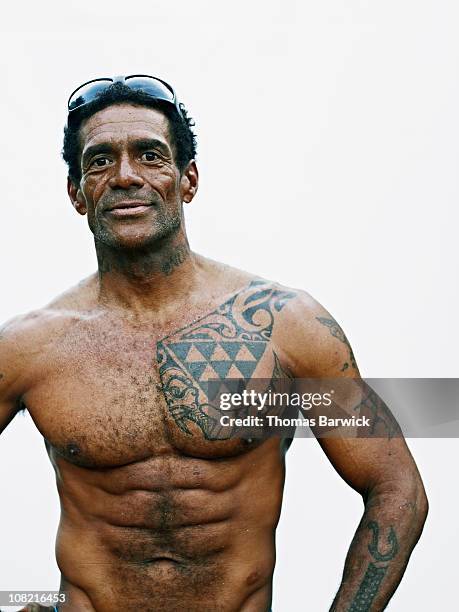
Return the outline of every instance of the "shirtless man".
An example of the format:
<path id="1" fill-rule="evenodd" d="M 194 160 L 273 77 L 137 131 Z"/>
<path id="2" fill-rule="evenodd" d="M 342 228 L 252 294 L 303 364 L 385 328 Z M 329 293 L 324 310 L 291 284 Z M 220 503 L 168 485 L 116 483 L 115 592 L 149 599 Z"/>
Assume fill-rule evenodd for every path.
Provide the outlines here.
<path id="1" fill-rule="evenodd" d="M 62 577 L 60 589 L 70 596 L 58 611 L 265 612 L 270 610 L 275 553 L 274 536 L 281 509 L 287 440 L 274 437 L 261 441 L 238 438 L 214 439 L 203 407 L 207 401 L 204 382 L 212 378 L 271 377 L 276 367 L 294 377 L 358 377 L 358 370 L 344 334 L 328 313 L 304 291 L 289 289 L 191 253 L 185 231 L 183 204 L 192 201 L 199 185 L 192 123 L 168 86 L 153 78 L 120 78 L 83 85 L 71 98 L 63 154 L 69 166 L 68 193 L 76 212 L 87 216 L 98 258 L 98 272 L 40 310 L 12 320 L 2 330 L 0 345 L 0 427 L 5 428 L 19 410 L 27 409 L 43 437 L 57 480 L 62 512 L 55 551 Z M 382 611 L 397 586 L 426 519 L 427 501 L 418 471 L 402 437 L 389 435 L 370 438 L 323 438 L 319 442 L 336 470 L 362 496 L 365 510 L 346 559 L 342 583 L 331 607 L 332 611 Z M 307 600 L 296 609 L 308 610 Z"/>

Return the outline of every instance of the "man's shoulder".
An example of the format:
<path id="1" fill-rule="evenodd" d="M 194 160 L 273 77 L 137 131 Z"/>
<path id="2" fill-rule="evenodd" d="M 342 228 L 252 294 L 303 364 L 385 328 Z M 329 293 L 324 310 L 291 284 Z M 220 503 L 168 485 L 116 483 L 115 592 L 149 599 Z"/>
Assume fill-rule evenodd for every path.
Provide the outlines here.
<path id="1" fill-rule="evenodd" d="M 54 335 L 80 318 L 89 307 L 92 300 L 91 294 L 93 281 L 91 276 L 56 297 L 46 305 L 12 317 L 0 326 L 0 337 L 1 345 L 6 349 L 24 353 L 32 347 L 37 348 L 50 340 Z"/>
<path id="2" fill-rule="evenodd" d="M 351 346 L 342 328 L 335 318 L 306 290 L 284 285 L 278 282 L 260 278 L 254 278 L 246 291 L 247 295 L 245 301 L 248 305 L 269 299 L 273 322 L 272 338 L 277 350 L 292 373 L 300 377 L 314 376 L 357 375 L 358 369 Z"/>
<path id="3" fill-rule="evenodd" d="M 232 277 L 238 279 L 240 288 L 237 292 L 248 306 L 252 301 L 255 308 L 256 303 L 265 304 L 269 303 L 269 307 L 273 314 L 285 322 L 299 321 L 304 325 L 306 321 L 326 312 L 319 302 L 312 297 L 310 293 L 303 289 L 286 285 L 278 281 L 239 270 L 232 269 L 228 274 Z M 282 317 L 279 316 L 282 311 Z"/>
<path id="4" fill-rule="evenodd" d="M 276 280 L 269 279 L 258 274 L 250 272 L 207 258 L 199 257 L 204 263 L 210 284 L 213 277 L 220 279 L 220 282 L 224 282 L 226 293 L 233 293 L 251 300 L 266 298 L 270 298 L 273 304 L 277 297 L 277 310 L 284 309 L 284 306 L 290 306 L 284 310 L 287 316 L 304 318 L 308 314 L 312 316 L 315 312 L 322 312 L 324 308 L 304 289 L 290 287 Z"/>
<path id="5" fill-rule="evenodd" d="M 256 334 L 261 330 L 263 336 L 272 341 L 276 354 L 291 373 L 298 377 L 318 376 L 323 377 L 331 377 L 344 375 L 356 375 L 358 371 L 352 349 L 341 327 L 331 314 L 306 290 L 290 286 L 255 275 L 248 275 L 243 286 L 231 300 L 232 313 L 237 312 L 248 329 L 249 334 Z"/>
<path id="6" fill-rule="evenodd" d="M 274 318 L 274 329 L 277 338 L 284 344 L 303 342 L 307 341 L 310 345 L 318 335 L 320 321 L 331 317 L 327 310 L 308 292 L 304 289 L 283 284 L 279 282 L 262 278 L 256 278 L 251 282 L 249 289 L 254 295 L 254 300 L 264 292 L 269 297 Z"/>

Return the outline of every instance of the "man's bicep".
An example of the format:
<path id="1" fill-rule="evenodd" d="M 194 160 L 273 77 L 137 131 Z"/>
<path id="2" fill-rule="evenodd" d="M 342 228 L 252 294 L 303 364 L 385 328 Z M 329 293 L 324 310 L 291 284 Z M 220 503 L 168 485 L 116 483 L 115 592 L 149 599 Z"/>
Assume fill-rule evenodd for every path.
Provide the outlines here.
<path id="1" fill-rule="evenodd" d="M 337 425 L 329 429 L 314 428 L 314 432 L 322 448 L 336 470 L 349 485 L 362 494 L 379 484 L 391 480 L 399 482 L 406 476 L 416 474 L 416 467 L 403 437 L 399 424 L 381 397 L 361 378 L 343 376 L 322 381 L 321 384 L 333 388 L 333 402 L 329 410 L 330 417 L 342 425 Z"/>
<path id="2" fill-rule="evenodd" d="M 352 488 L 364 496 L 371 491 L 381 486 L 388 488 L 403 488 L 406 479 L 412 479 L 413 475 L 417 474 L 417 469 L 403 437 L 388 439 L 371 437 L 367 438 L 353 438 L 349 437 L 335 438 L 319 438 L 317 440 L 336 471 Z"/>
<path id="3" fill-rule="evenodd" d="M 20 402 L 22 388 L 21 365 L 21 355 L 22 333 L 18 333 L 16 320 L 3 326 L 0 330 L 0 433 L 4 430 L 14 417 L 21 407 L 21 400 Z"/>

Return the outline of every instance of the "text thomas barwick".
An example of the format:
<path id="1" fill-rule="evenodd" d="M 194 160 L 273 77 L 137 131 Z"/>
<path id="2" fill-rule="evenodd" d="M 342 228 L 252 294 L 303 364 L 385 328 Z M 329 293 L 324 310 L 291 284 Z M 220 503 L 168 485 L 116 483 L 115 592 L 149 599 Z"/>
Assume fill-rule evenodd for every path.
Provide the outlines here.
<path id="1" fill-rule="evenodd" d="M 275 427 L 371 427 L 371 422 L 370 418 L 364 416 L 358 417 L 354 416 L 346 418 L 331 418 L 321 414 L 318 418 L 304 418 L 300 417 L 292 418 L 282 418 L 276 415 L 272 415 L 256 416 L 250 415 L 243 417 L 231 417 L 228 415 L 222 415 L 219 423 L 223 426 L 250 427 L 265 427 L 263 426 Z"/>

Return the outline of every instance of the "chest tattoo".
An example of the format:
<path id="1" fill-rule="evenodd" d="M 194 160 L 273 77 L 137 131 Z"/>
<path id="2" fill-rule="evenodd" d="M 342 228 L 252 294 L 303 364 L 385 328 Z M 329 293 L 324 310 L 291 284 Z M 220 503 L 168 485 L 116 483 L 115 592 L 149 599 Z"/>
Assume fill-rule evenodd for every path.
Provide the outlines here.
<path id="1" fill-rule="evenodd" d="M 157 342 L 157 358 L 162 387 L 170 414 L 182 432 L 192 435 L 188 424 L 193 423 L 198 426 L 205 438 L 211 440 L 219 437 L 220 429 L 218 422 L 219 410 L 211 404 L 213 398 L 209 396 L 209 381 L 252 379 L 256 377 L 268 378 L 273 372 L 261 374 L 260 366 L 267 350 L 274 326 L 275 316 L 296 293 L 277 289 L 266 281 L 256 280 L 248 287 L 233 296 L 208 315 Z M 275 371 L 279 369 L 279 361 L 274 354 Z"/>

